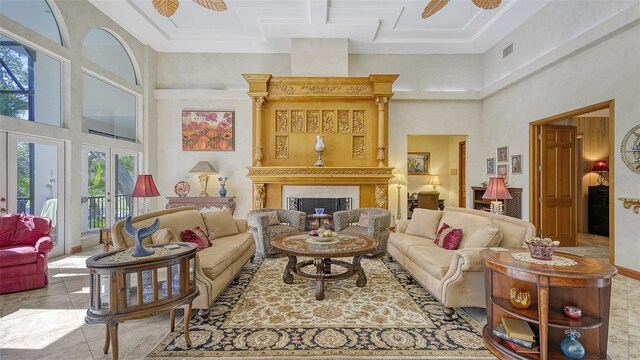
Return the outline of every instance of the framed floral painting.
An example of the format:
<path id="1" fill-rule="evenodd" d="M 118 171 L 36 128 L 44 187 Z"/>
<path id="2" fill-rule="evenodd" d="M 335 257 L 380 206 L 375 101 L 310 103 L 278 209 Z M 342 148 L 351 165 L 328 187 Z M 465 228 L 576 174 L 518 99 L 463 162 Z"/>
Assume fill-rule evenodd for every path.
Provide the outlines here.
<path id="1" fill-rule="evenodd" d="M 235 116 L 234 111 L 182 111 L 182 147 L 183 151 L 234 151 L 235 129 Z"/>

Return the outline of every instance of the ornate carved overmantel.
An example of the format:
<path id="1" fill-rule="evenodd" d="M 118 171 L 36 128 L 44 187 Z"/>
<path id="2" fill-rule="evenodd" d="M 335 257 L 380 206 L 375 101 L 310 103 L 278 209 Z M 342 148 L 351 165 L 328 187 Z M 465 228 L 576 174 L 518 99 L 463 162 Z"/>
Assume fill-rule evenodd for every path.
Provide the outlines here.
<path id="1" fill-rule="evenodd" d="M 392 168 L 388 168 L 388 147 L 389 99 L 393 96 L 392 85 L 398 75 L 371 75 L 367 77 L 274 77 L 269 74 L 245 74 L 253 107 L 253 166 L 248 168 L 254 187 L 254 207 L 280 207 L 282 184 L 306 185 L 359 185 L 361 190 L 361 206 L 387 207 L 387 182 L 392 176 Z M 319 135 L 325 138 L 326 149 L 322 157 L 327 167 L 317 168 L 312 166 L 318 157 L 314 149 L 315 137 Z"/>

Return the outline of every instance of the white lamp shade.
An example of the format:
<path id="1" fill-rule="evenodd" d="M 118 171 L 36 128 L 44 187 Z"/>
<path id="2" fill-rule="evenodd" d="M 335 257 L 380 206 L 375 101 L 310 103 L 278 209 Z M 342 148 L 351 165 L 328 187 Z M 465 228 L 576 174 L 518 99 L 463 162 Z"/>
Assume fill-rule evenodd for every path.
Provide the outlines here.
<path id="1" fill-rule="evenodd" d="M 404 185 L 408 185 L 408 182 L 404 174 L 397 172 L 394 176 L 389 182 L 391 184 Z"/>
<path id="2" fill-rule="evenodd" d="M 441 184 L 440 180 L 439 175 L 431 175 L 428 182 L 429 185 L 441 185 Z"/>
<path id="3" fill-rule="evenodd" d="M 200 161 L 188 172 L 193 173 L 215 173 L 217 172 L 215 168 L 207 161 Z"/>

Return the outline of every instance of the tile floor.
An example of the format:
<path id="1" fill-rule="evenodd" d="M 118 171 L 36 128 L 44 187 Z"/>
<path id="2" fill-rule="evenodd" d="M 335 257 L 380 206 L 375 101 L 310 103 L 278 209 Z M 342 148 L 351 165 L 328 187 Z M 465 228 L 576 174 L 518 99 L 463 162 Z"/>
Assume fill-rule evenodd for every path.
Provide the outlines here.
<path id="1" fill-rule="evenodd" d="M 111 359 L 111 354 L 105 355 L 102 351 L 104 340 L 104 325 L 88 325 L 84 323 L 84 316 L 89 303 L 88 271 L 85 267 L 85 258 L 102 251 L 100 245 L 78 254 L 50 259 L 49 272 L 50 284 L 45 288 L 0 296 L 0 360 L 23 359 L 57 359 L 66 360 Z M 616 276 L 613 281 L 609 343 L 609 355 L 613 360 L 640 359 L 640 282 L 623 276 Z M 120 352 L 120 359 L 143 359 L 169 331 L 168 315 L 162 314 L 150 318 L 122 323 L 119 328 Z M 480 322 L 485 322 L 482 309 L 469 309 L 469 313 Z"/>

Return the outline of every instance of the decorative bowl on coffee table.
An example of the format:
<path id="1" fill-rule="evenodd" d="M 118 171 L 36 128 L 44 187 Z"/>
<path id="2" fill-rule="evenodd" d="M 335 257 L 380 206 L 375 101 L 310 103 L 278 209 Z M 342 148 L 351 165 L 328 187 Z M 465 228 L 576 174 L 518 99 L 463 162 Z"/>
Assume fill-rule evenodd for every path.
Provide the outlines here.
<path id="1" fill-rule="evenodd" d="M 552 260 L 554 250 L 560 245 L 559 241 L 553 241 L 548 238 L 543 239 L 536 237 L 527 239 L 525 241 L 529 249 L 530 254 L 532 258 L 542 260 Z"/>

